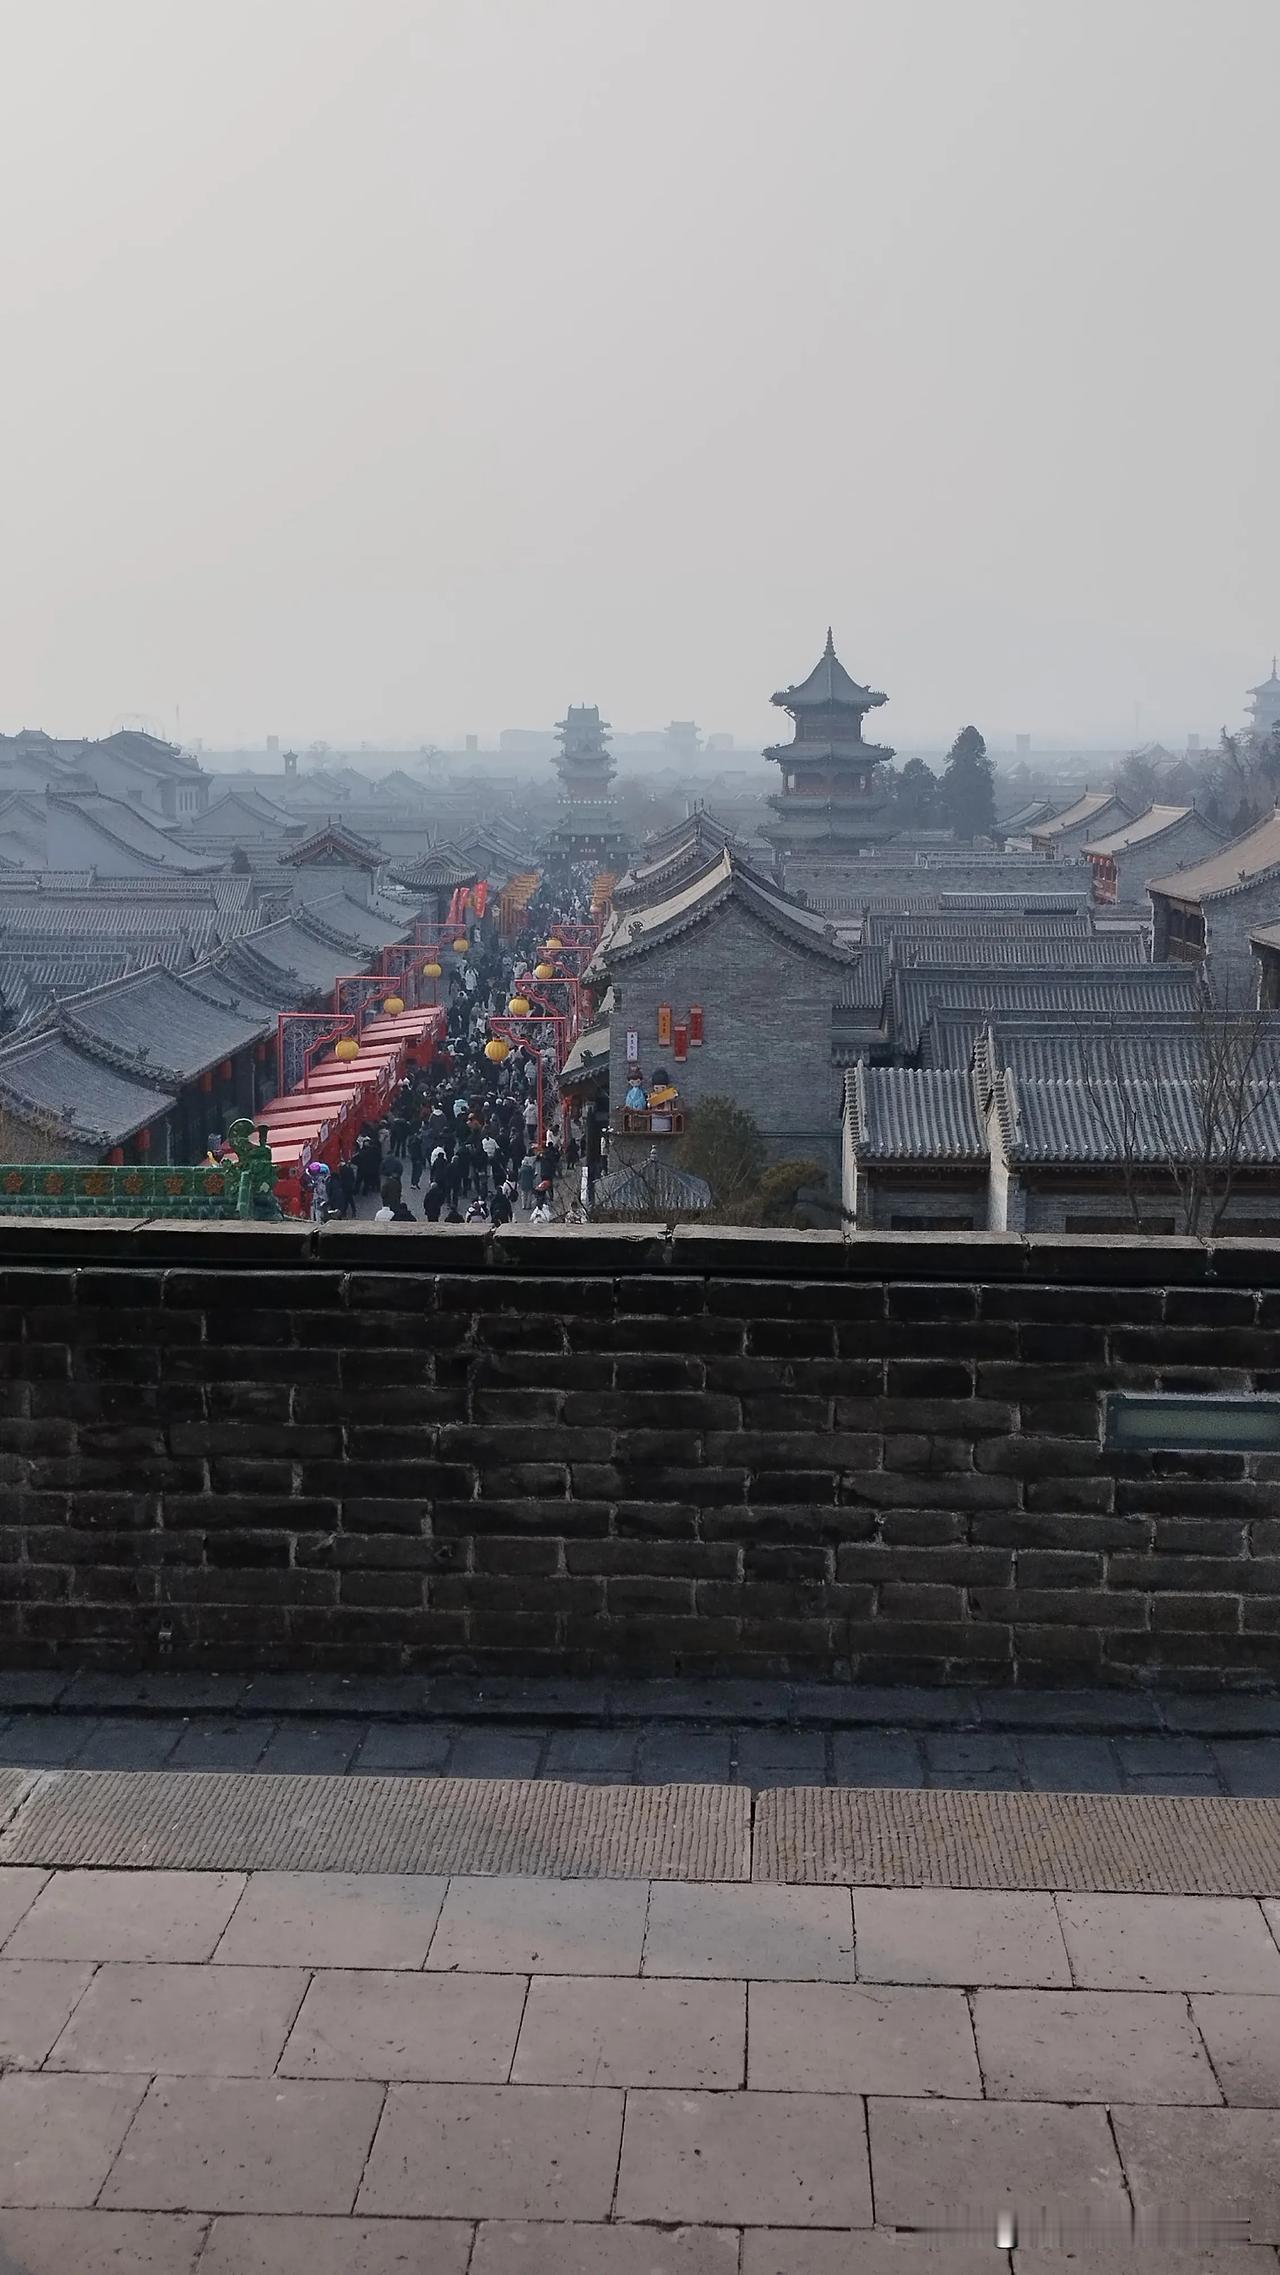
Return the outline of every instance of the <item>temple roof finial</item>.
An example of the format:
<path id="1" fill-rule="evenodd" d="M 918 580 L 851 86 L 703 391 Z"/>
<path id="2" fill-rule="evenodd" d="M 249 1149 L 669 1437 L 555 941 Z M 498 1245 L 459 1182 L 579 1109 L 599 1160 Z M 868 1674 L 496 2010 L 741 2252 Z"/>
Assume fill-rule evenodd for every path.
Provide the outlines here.
<path id="1" fill-rule="evenodd" d="M 828 656 L 834 656 L 834 648 L 832 628 L 829 624 L 827 630 L 826 643 L 824 654 Z"/>

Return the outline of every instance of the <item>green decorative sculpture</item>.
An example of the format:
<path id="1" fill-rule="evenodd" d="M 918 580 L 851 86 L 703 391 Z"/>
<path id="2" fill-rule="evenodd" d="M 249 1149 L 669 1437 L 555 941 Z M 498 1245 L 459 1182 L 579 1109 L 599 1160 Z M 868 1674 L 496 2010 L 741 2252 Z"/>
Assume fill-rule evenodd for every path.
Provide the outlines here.
<path id="1" fill-rule="evenodd" d="M 241 1117 L 232 1123 L 227 1132 L 228 1142 L 234 1149 L 240 1169 L 237 1213 L 241 1218 L 271 1219 L 280 1217 L 283 1213 L 274 1192 L 275 1171 L 265 1126 L 256 1130 L 248 1117 Z"/>

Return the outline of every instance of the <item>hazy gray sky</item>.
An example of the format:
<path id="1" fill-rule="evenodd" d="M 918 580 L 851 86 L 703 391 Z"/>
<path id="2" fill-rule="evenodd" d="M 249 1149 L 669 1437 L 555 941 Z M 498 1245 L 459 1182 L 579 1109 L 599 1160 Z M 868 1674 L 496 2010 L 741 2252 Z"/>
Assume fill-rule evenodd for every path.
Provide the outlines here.
<path id="1" fill-rule="evenodd" d="M 1095 736 L 1163 733 L 1235 721 L 1280 638 L 1276 85 L 1280 84 L 1278 0 L 497 0 L 0 0 L 0 515 L 0 726 L 99 733 L 127 713 L 206 737 L 414 737 L 549 722 L 584 699 L 627 728 L 685 715 L 758 738 L 776 727 L 768 692 L 811 667 L 830 619 L 848 667 L 890 693 L 886 740 L 949 736 L 960 724 Z"/>

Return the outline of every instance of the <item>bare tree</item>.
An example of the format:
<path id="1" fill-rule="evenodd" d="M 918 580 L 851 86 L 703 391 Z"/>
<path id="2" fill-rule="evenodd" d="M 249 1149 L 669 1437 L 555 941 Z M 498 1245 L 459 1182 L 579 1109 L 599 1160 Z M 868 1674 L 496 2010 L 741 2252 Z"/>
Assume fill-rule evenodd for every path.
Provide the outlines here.
<path id="1" fill-rule="evenodd" d="M 1280 1024 L 1262 1009 L 1236 1013 L 1228 1001 L 1216 1004 L 1206 996 L 1198 1003 L 1186 1026 L 1168 1030 L 1166 1062 L 1136 1072 L 1132 1047 L 1136 1031 L 1113 1020 L 1078 1030 L 1081 1084 L 1114 1153 L 1136 1230 L 1145 1231 L 1155 1188 L 1169 1190 L 1176 1201 L 1176 1230 L 1191 1236 L 1221 1232 L 1241 1173 L 1254 1154 L 1253 1128 L 1270 1095 L 1273 1058 L 1280 1061 Z M 1153 1045 L 1160 1031 L 1143 1038 Z"/>

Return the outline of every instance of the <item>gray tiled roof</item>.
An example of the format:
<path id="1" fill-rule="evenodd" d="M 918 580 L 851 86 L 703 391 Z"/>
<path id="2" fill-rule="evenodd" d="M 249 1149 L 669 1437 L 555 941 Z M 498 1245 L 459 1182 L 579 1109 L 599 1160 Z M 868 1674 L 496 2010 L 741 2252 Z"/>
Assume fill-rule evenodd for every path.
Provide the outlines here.
<path id="1" fill-rule="evenodd" d="M 119 1143 L 169 1110 L 173 1099 L 162 1091 L 126 1077 L 81 1052 L 62 1035 L 55 1033 L 36 1037 L 0 1051 L 0 1100 L 15 1116 L 79 1141 L 105 1147 Z"/>
<path id="2" fill-rule="evenodd" d="M 1063 970 L 1135 966 L 1147 963 L 1146 942 L 1139 932 L 1086 933 L 1075 937 L 1046 936 L 1023 930 L 1006 934 L 963 934 L 941 938 L 893 938 L 891 951 L 894 967 L 955 969 L 972 965 L 986 969 L 1048 967 Z"/>
<path id="3" fill-rule="evenodd" d="M 1280 808 L 1253 829 L 1203 861 L 1150 882 L 1148 890 L 1192 903 L 1222 897 L 1244 889 L 1280 869 Z"/>
<path id="4" fill-rule="evenodd" d="M 867 912 L 865 938 L 900 943 L 949 943 L 968 939 L 1030 941 L 1090 939 L 1095 935 L 1089 911 L 1082 904 L 1057 913 L 1029 916 L 1014 910 L 978 911 L 947 909 L 895 912 L 874 909 Z"/>
<path id="5" fill-rule="evenodd" d="M 837 999 L 841 1009 L 870 1011 L 878 1014 L 882 1006 L 889 968 L 889 950 L 885 945 L 869 944 L 861 948 L 856 967 Z"/>
<path id="6" fill-rule="evenodd" d="M 264 1035 L 274 1023 L 271 1012 L 255 1015 L 216 1004 L 167 971 L 152 970 L 123 983 L 65 1003 L 58 1017 L 63 1032 L 93 1055 L 102 1057 L 120 1069 L 175 1088 Z"/>
<path id="7" fill-rule="evenodd" d="M 1031 1011 L 1007 1008 L 935 1007 L 925 1025 L 920 1043 L 920 1063 L 931 1067 L 961 1069 L 969 1067 L 980 1039 L 990 1026 L 998 1035 L 1000 1049 L 1028 1050 L 1028 1071 L 1049 1074 L 1066 1071 L 1065 1060 L 1074 1054 L 1077 1067 L 1081 1062 L 1075 1038 L 1099 1034 L 1115 1036 L 1118 1048 L 1126 1036 L 1163 1037 L 1189 1027 L 1189 1006 L 1185 1001 L 1170 1009 L 1120 1007 L 1052 1013 L 1041 1008 Z"/>
<path id="8" fill-rule="evenodd" d="M 992 970 L 894 966 L 889 981 L 889 1031 L 896 1047 L 915 1055 L 930 1014 L 941 1008 L 975 1011 L 985 1018 L 1007 1010 L 1044 1018 L 1070 1018 L 1081 1012 L 1141 1014 L 1172 1011 L 1190 1012 L 1203 996 L 1203 981 L 1199 967 L 1175 963 L 1105 966 L 1080 969 L 1031 968 Z"/>
<path id="9" fill-rule="evenodd" d="M 853 1147 L 859 1159 L 883 1161 L 977 1163 L 986 1161 L 989 1148 L 969 1072 L 871 1067 L 861 1061 L 846 1075 L 846 1104 Z"/>
<path id="10" fill-rule="evenodd" d="M 1006 1151 L 1012 1161 L 1047 1164 L 1104 1164 L 1128 1161 L 1153 1166 L 1205 1157 L 1261 1164 L 1280 1162 L 1280 1091 L 1267 1081 L 1245 1082 L 1239 1096 L 1245 1118 L 1236 1149 L 1232 1134 L 1235 1091 L 1215 1114 L 1200 1083 L 1176 1079 L 1117 1081 L 1104 1078 L 1024 1081 L 1010 1074 L 1002 1079 L 998 1091 Z"/>
<path id="11" fill-rule="evenodd" d="M 885 703 L 886 695 L 855 682 L 836 656 L 831 630 L 828 629 L 826 644 L 819 661 L 805 679 L 773 694 L 771 701 L 776 705 L 789 709 L 825 708 L 835 706 L 850 708 L 860 712 Z"/>
<path id="12" fill-rule="evenodd" d="M 110 848 L 122 849 L 157 868 L 207 875 L 213 865 L 209 861 L 184 851 L 168 834 L 158 828 L 127 803 L 93 791 L 51 794 L 49 803 L 76 813 L 104 842 L 104 856 L 99 866 L 104 874 L 110 874 Z"/>
<path id="13" fill-rule="evenodd" d="M 678 1170 L 662 1158 L 652 1155 L 647 1159 L 614 1171 L 601 1178 L 595 1188 L 593 1207 L 597 1210 L 636 1215 L 644 1212 L 689 1211 L 710 1207 L 713 1197 L 711 1185 L 693 1174 Z"/>

